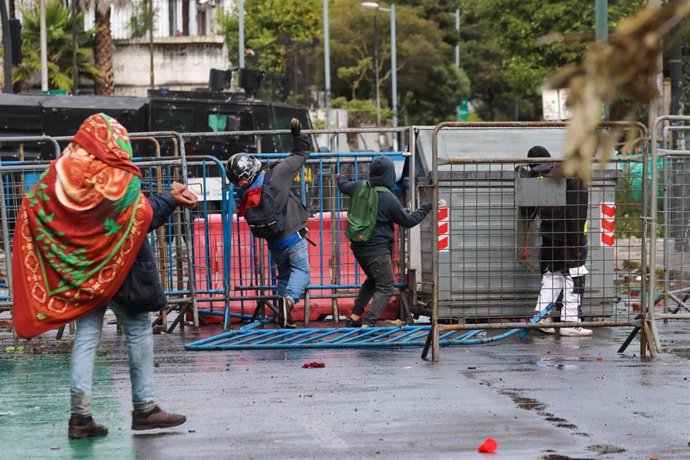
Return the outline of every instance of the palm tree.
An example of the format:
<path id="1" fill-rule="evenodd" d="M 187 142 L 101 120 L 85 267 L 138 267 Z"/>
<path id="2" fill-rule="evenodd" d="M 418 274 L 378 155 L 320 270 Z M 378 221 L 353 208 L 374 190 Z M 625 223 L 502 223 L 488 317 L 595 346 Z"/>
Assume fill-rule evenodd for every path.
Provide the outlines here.
<path id="1" fill-rule="evenodd" d="M 95 93 L 102 95 L 112 95 L 114 92 L 113 57 L 114 49 L 111 30 L 110 16 L 111 6 L 120 7 L 125 6 L 131 3 L 131 0 L 80 0 L 82 8 L 95 7 L 95 59 L 96 65 L 102 70 L 102 80 L 95 85 Z"/>
<path id="2" fill-rule="evenodd" d="M 88 30 L 81 33 L 75 47 L 70 31 L 72 19 L 69 9 L 63 6 L 59 0 L 50 0 L 46 2 L 46 13 L 48 57 L 48 73 L 50 89 L 71 90 L 73 82 L 71 72 L 73 65 L 73 50 L 76 55 L 76 69 L 79 75 L 84 76 L 97 82 L 100 78 L 100 71 L 91 62 L 93 33 Z M 21 9 L 23 19 L 22 40 L 22 47 L 23 59 L 21 64 L 14 68 L 13 75 L 13 82 L 18 85 L 28 81 L 41 71 L 40 46 L 40 29 L 39 10 L 37 4 L 29 8 Z M 83 23 L 83 12 L 73 19 L 78 23 Z"/>

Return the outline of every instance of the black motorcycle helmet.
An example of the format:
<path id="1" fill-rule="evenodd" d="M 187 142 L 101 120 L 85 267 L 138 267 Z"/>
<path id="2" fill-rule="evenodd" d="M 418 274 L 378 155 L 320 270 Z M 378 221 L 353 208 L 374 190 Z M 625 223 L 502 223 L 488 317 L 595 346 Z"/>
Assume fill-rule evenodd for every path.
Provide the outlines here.
<path id="1" fill-rule="evenodd" d="M 227 172 L 229 180 L 235 185 L 243 189 L 249 187 L 255 180 L 261 170 L 261 162 L 256 158 L 244 153 L 236 153 L 227 161 Z"/>

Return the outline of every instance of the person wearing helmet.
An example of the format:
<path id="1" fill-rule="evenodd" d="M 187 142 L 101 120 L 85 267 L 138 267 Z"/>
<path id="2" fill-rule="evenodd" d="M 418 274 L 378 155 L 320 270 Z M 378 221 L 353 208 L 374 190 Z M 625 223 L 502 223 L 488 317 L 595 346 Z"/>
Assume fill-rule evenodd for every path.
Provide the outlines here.
<path id="1" fill-rule="evenodd" d="M 244 217 L 254 237 L 266 239 L 272 258 L 277 270 L 278 320 L 280 326 L 284 328 L 294 328 L 295 324 L 291 315 L 294 306 L 302 296 L 310 280 L 310 270 L 306 242 L 306 228 L 309 214 L 299 197 L 291 189 L 294 178 L 301 170 L 309 155 L 310 145 L 308 137 L 301 133 L 301 123 L 294 117 L 291 122 L 291 129 L 293 141 L 293 152 L 282 160 L 270 164 L 267 171 L 263 171 L 260 160 L 245 153 L 237 153 L 227 161 L 228 179 L 243 192 L 236 214 Z"/>

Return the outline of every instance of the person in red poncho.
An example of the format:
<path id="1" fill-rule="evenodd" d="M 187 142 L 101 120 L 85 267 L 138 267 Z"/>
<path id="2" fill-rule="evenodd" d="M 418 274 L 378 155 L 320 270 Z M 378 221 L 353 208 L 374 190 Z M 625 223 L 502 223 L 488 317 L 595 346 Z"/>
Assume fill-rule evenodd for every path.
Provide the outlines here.
<path id="1" fill-rule="evenodd" d="M 77 326 L 71 365 L 71 413 L 68 434 L 71 439 L 107 435 L 107 428 L 93 421 L 91 410 L 91 390 L 96 350 L 100 342 L 102 324 L 106 308 L 113 310 L 126 335 L 129 357 L 133 407 L 132 429 L 146 429 L 176 426 L 185 422 L 185 416 L 165 412 L 155 405 L 153 391 L 153 341 L 148 310 L 160 309 L 160 305 L 151 305 L 149 309 L 121 304 L 112 299 L 129 298 L 124 291 L 132 289 L 131 274 L 135 261 L 155 280 L 158 276 L 146 233 L 166 222 L 176 205 L 194 207 L 197 197 L 180 183 L 173 183 L 171 191 L 146 197 L 141 192 L 141 172 L 132 161 L 132 148 L 126 130 L 114 119 L 102 113 L 87 118 L 62 154 L 51 164 L 23 199 L 16 224 L 13 245 L 13 322 L 17 335 L 28 339 L 75 320 Z"/>

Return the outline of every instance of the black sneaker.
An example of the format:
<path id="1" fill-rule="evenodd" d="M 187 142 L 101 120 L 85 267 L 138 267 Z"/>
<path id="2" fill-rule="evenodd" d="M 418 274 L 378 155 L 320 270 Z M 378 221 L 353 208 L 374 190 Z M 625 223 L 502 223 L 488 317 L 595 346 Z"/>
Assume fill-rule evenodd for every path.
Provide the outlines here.
<path id="1" fill-rule="evenodd" d="M 375 321 L 364 319 L 362 322 L 361 327 L 364 328 L 375 327 L 376 323 L 376 321 Z"/>
<path id="2" fill-rule="evenodd" d="M 362 319 L 355 320 L 351 318 L 348 318 L 345 324 L 345 327 L 352 328 L 358 328 L 362 327 Z"/>
<path id="3" fill-rule="evenodd" d="M 286 298 L 282 297 L 278 299 L 278 323 L 280 327 L 285 328 L 295 328 L 296 326 L 291 316 L 291 312 L 293 308 L 293 304 Z"/>
<path id="4" fill-rule="evenodd" d="M 71 439 L 82 439 L 90 437 L 97 437 L 106 436 L 108 433 L 108 429 L 103 425 L 95 423 L 91 416 L 84 416 L 76 414 L 72 414 L 69 420 L 68 429 L 68 437 Z"/>

